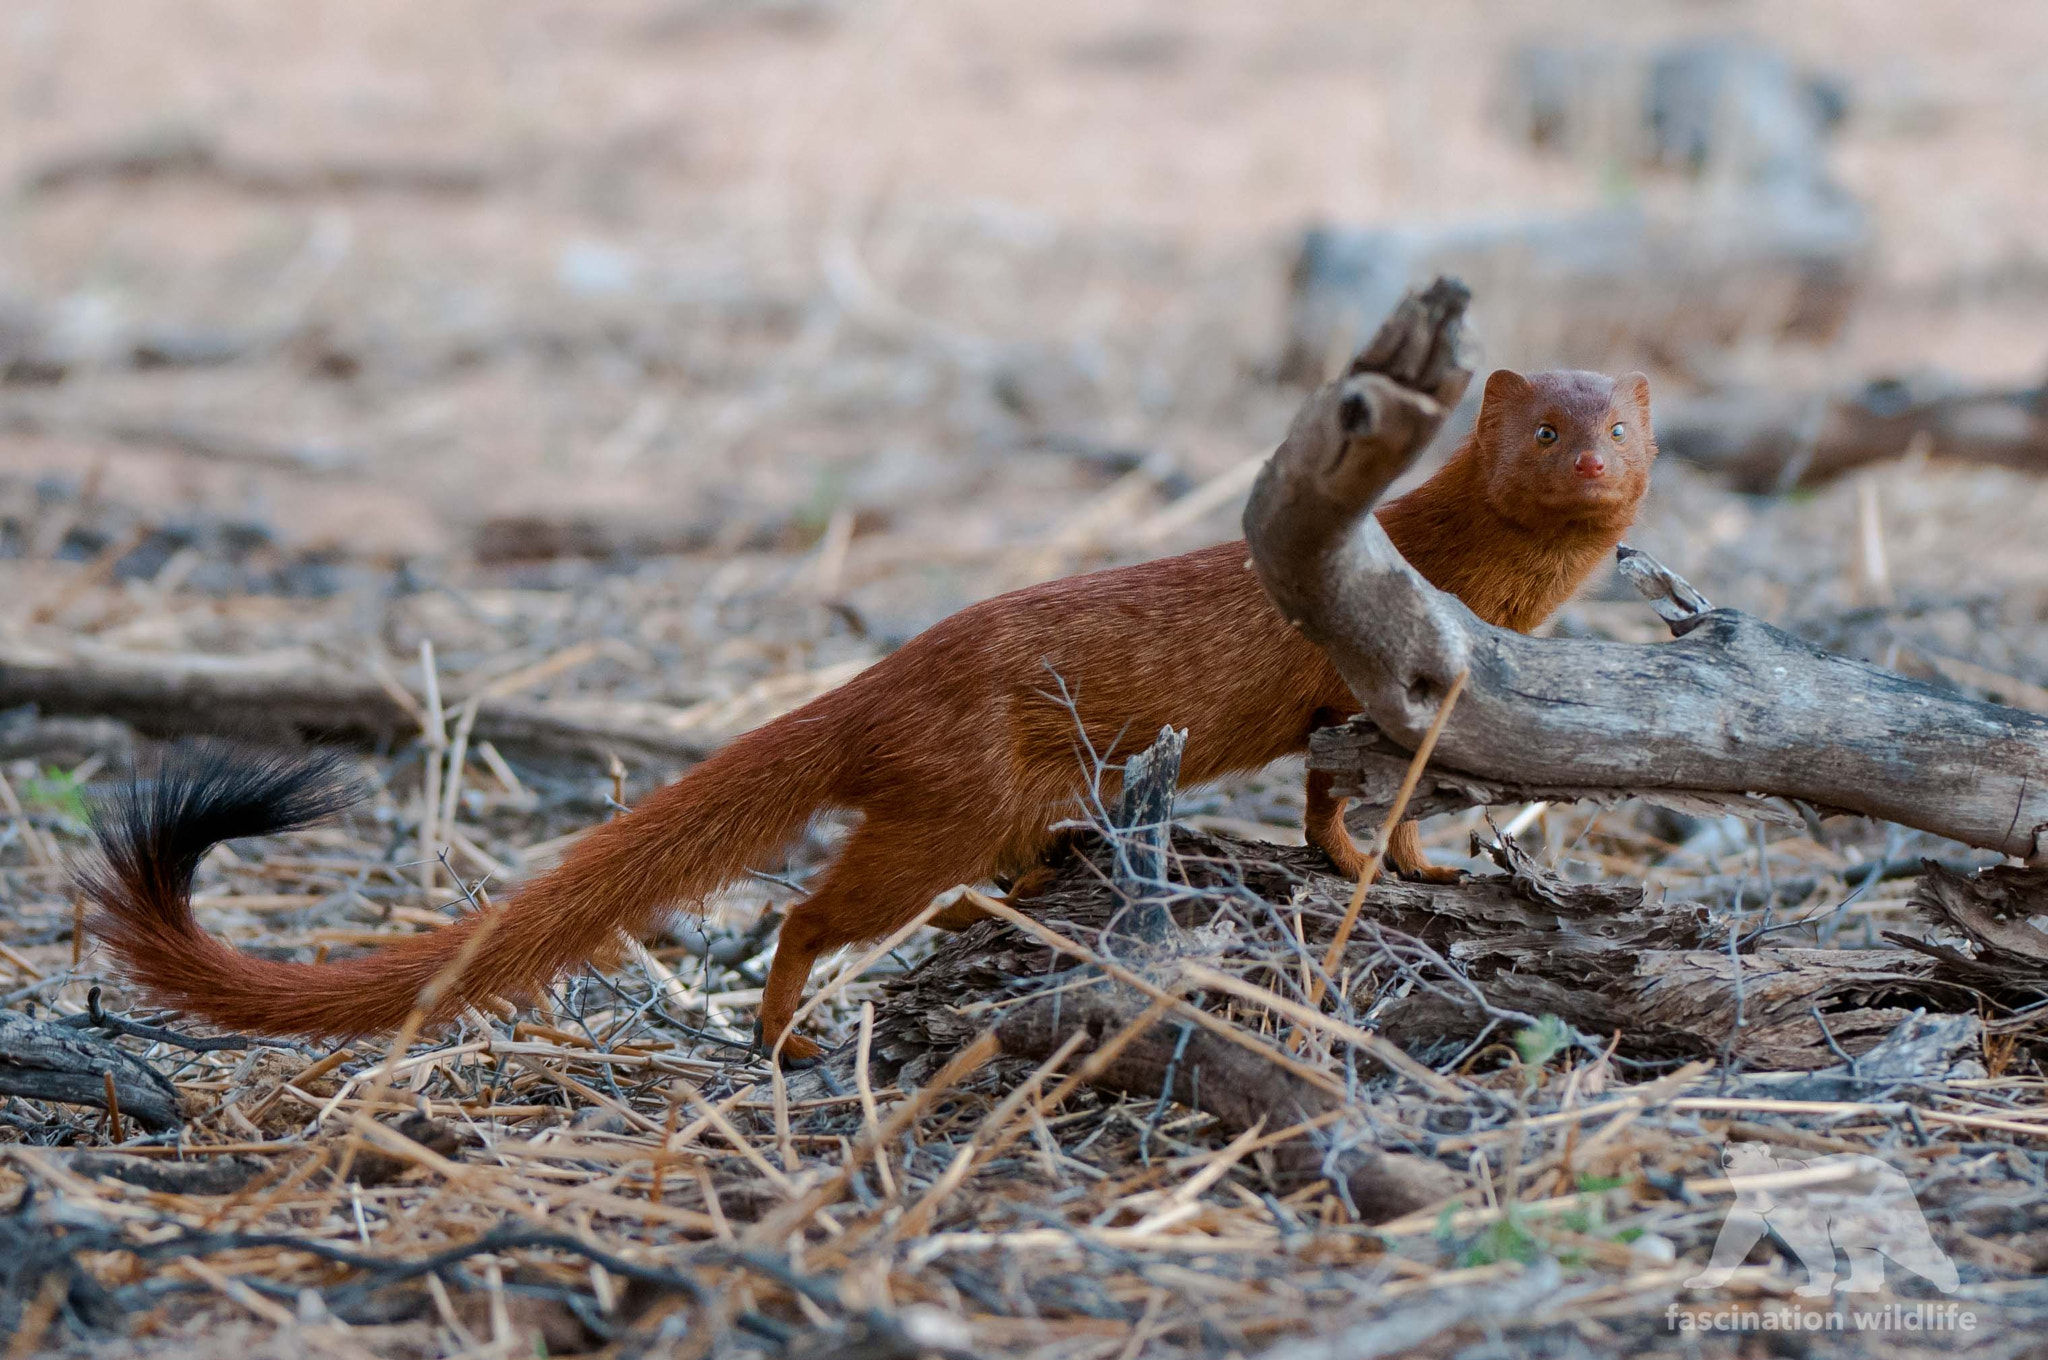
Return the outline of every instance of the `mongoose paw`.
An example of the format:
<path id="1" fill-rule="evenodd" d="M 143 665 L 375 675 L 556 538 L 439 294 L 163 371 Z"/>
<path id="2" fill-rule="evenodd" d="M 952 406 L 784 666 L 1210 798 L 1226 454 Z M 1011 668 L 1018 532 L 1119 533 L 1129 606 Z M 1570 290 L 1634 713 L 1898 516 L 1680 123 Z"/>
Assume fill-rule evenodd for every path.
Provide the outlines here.
<path id="1" fill-rule="evenodd" d="M 1462 870 L 1423 863 L 1410 867 L 1395 866 L 1398 876 L 1406 881 L 1435 884 L 1454 884 L 1464 881 L 1466 874 Z"/>
<path id="2" fill-rule="evenodd" d="M 1347 844 L 1338 846 L 1322 845 L 1317 846 L 1339 874 L 1355 882 L 1363 877 L 1371 866 L 1371 857 L 1358 850 L 1356 846 Z"/>
<path id="3" fill-rule="evenodd" d="M 778 1065 L 789 1071 L 801 1070 L 816 1065 L 821 1059 L 824 1050 L 819 1044 L 801 1035 L 790 1033 L 782 1040 Z M 773 1061 L 778 1060 L 773 1045 L 764 1039 L 761 1025 L 757 1020 L 754 1030 L 754 1047 L 757 1052 Z"/>
<path id="4" fill-rule="evenodd" d="M 797 1071 L 814 1067 L 822 1061 L 823 1049 L 816 1043 L 800 1036 L 792 1036 L 783 1043 L 779 1065 L 787 1071 Z"/>

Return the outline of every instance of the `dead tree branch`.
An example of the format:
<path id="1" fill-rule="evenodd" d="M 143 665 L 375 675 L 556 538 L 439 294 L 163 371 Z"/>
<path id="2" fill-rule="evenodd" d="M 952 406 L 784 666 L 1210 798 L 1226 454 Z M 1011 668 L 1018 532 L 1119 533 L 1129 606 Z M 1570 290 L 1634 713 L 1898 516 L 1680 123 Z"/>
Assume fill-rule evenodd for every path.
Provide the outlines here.
<path id="1" fill-rule="evenodd" d="M 1721 475 L 1739 491 L 1774 493 L 1823 482 L 1856 468 L 1902 455 L 1918 440 L 1942 458 L 2040 471 L 2048 468 L 2048 387 L 1976 387 L 1937 374 L 1875 379 L 1846 392 L 1826 393 L 1730 389 L 1664 403 L 1658 421 L 1660 449 Z"/>
<path id="2" fill-rule="evenodd" d="M 1653 899 L 1641 886 L 1620 882 L 1570 883 L 1542 870 L 1509 844 L 1493 852 L 1506 871 L 1446 885 L 1377 882 L 1335 974 L 1401 984 L 1372 1017 L 1377 1032 L 1416 1055 L 1452 1049 L 1499 1023 L 1512 1031 L 1550 1013 L 1603 1046 L 1618 1031 L 1624 1059 L 1661 1060 L 1715 1057 L 1735 1032 L 1731 1054 L 1751 1072 L 1814 1072 L 1870 1051 L 1919 1012 L 1940 1016 L 1985 1014 L 1984 1030 L 2034 1032 L 2033 1009 L 2048 990 L 2048 969 L 2011 969 L 1989 933 L 1941 920 L 1954 945 L 1892 937 L 1907 948 L 1827 949 L 1777 943 L 1777 936 L 1743 942 L 1739 985 L 1727 948 L 1730 920 L 1695 902 Z M 1015 996 L 1018 1008 L 1044 1004 L 1046 1015 L 997 1032 L 1017 1057 L 1031 1056 L 1055 1007 L 1054 998 L 1023 996 L 1062 961 L 1041 942 L 989 922 L 947 938 L 918 970 L 893 984 L 873 1041 L 880 1079 L 916 1083 L 975 1031 L 988 999 Z M 1351 887 L 1314 852 L 1180 830 L 1171 849 L 1189 884 L 1174 910 L 1184 936 L 1261 898 L 1299 911 L 1307 949 L 1319 954 L 1345 911 Z M 1096 841 L 1027 909 L 1077 940 L 1102 938 L 1124 904 L 1104 887 L 1115 852 Z M 1170 962 L 1238 972 L 1281 954 L 1287 973 L 1297 968 L 1283 935 L 1252 905 L 1225 957 L 1182 955 Z M 1097 986 L 1064 990 L 1053 1047 L 1100 1008 L 1107 1035 L 1144 1009 L 1144 997 L 1082 1002 Z M 1227 1123 L 1231 1112 L 1204 1095 L 1199 1106 Z M 1269 1097 L 1292 1091 L 1285 1082 L 1258 1087 Z M 1169 1014 L 1160 1032 L 1177 1036 L 1180 1027 Z"/>
<path id="3" fill-rule="evenodd" d="M 0 710 L 29 706 L 42 713 L 116 717 L 153 736 L 249 731 L 254 723 L 279 732 L 330 741 L 378 741 L 418 730 L 419 712 L 371 676 L 299 647 L 237 656 L 143 653 L 73 643 L 60 647 L 0 643 Z M 600 758 L 608 753 L 656 764 L 700 761 L 729 734 L 686 722 L 676 707 L 621 699 L 524 699 L 507 696 L 483 704 L 474 725 L 474 737 L 507 749 Z"/>
<path id="4" fill-rule="evenodd" d="M 1472 677 L 1437 749 L 1442 766 L 1477 779 L 1535 789 L 1779 797 L 1889 820 L 2004 854 L 2039 858 L 2048 847 L 2048 718 L 1958 697 L 1880 668 L 1826 653 L 1747 615 L 1724 609 L 1683 616 L 1672 644 L 1649 646 L 1592 640 L 1531 638 L 1484 624 L 1459 601 L 1431 587 L 1403 560 L 1370 512 L 1377 499 L 1429 442 L 1473 375 L 1463 353 L 1464 287 L 1443 279 L 1404 302 L 1343 378 L 1312 395 L 1254 488 L 1244 521 L 1255 565 L 1278 607 L 1329 654 L 1375 725 L 1405 747 L 1419 741 L 1445 689 L 1462 669 Z"/>
<path id="5" fill-rule="evenodd" d="M 181 1123 L 175 1088 L 151 1067 L 110 1043 L 62 1026 L 40 1022 L 14 1012 L 0 1010 L 0 1094 L 108 1109 L 110 1092 L 122 1115 L 153 1131 L 175 1128 Z"/>

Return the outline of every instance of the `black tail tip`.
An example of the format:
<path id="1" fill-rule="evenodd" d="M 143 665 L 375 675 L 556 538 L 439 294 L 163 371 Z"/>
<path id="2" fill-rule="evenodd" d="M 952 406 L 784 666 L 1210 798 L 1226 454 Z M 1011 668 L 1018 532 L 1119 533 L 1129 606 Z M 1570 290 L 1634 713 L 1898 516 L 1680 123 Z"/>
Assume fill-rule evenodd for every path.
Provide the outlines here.
<path id="1" fill-rule="evenodd" d="M 349 756 L 333 751 L 280 751 L 217 740 L 186 740 L 169 746 L 151 777 L 138 775 L 125 786 L 97 803 L 92 820 L 93 834 L 105 868 L 119 882 L 184 887 L 210 847 L 226 841 L 293 830 L 324 820 L 361 800 L 367 790 Z"/>

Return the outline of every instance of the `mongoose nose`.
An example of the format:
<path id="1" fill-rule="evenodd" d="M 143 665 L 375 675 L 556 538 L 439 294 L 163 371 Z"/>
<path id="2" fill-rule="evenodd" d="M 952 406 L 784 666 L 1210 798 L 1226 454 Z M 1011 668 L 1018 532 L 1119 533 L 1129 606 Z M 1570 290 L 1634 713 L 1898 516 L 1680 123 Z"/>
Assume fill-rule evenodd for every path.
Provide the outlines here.
<path id="1" fill-rule="evenodd" d="M 1580 453 L 1575 460 L 1574 468 L 1579 476 L 1589 479 L 1597 479 L 1603 475 L 1605 468 L 1604 460 L 1598 452 L 1590 449 Z"/>

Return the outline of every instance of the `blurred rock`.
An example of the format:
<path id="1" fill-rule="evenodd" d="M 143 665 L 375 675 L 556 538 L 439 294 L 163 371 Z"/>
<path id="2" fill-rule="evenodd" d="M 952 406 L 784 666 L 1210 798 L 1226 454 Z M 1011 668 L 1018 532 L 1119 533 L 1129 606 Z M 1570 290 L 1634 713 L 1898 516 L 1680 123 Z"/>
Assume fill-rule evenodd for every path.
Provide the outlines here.
<path id="1" fill-rule="evenodd" d="M 1839 81 L 1798 72 L 1782 55 L 1764 48 L 1735 43 L 1711 42 L 1677 48 L 1658 55 L 1652 70 L 1646 110 L 1657 160 L 1697 172 L 1726 167 L 1743 178 L 1818 177 L 1823 171 L 1823 138 L 1847 116 L 1847 94 Z"/>
<path id="2" fill-rule="evenodd" d="M 1105 411 L 1102 374 L 1079 346 L 1021 345 L 1005 353 L 991 375 L 992 393 L 1005 412 L 1035 429 L 1087 430 L 1100 423 Z"/>
<path id="3" fill-rule="evenodd" d="M 1850 100 L 1844 83 L 1830 76 L 1801 70 L 1771 47 L 1739 40 L 1712 39 L 1682 43 L 1644 55 L 1609 44 L 1528 43 L 1510 55 L 1496 108 L 1510 134 L 1548 151 L 1637 166 L 1656 166 L 1753 182 L 1823 179 L 1825 138 L 1846 119 Z"/>
<path id="4" fill-rule="evenodd" d="M 43 322 L 37 310 L 23 298 L 0 297 L 0 383 L 34 383 L 55 381 L 63 375 L 62 365 L 53 365 L 43 343 Z"/>
<path id="5" fill-rule="evenodd" d="M 1845 115 L 1846 97 L 1837 83 L 1801 72 L 1769 47 L 1705 41 L 1644 54 L 1602 45 L 1535 45 L 1518 50 L 1502 83 L 1501 115 L 1516 135 L 1542 148 L 1614 165 L 1677 169 L 1703 181 L 1700 188 L 1611 209 L 1547 217 L 1485 217 L 1443 226 L 1314 226 L 1304 234 L 1294 268 L 1281 374 L 1292 381 L 1317 382 L 1343 360 L 1410 285 L 1439 271 L 1460 276 L 1483 302 L 1476 315 L 1492 362 L 1599 368 L 1657 363 L 1683 369 L 1688 356 L 1758 338 L 1826 342 L 1838 333 L 1854 300 L 1871 243 L 1868 213 L 1830 178 L 1825 160 L 1827 132 Z"/>
<path id="6" fill-rule="evenodd" d="M 1180 65 L 1195 48 L 1194 35 L 1181 28 L 1157 24 L 1140 24 L 1110 30 L 1085 40 L 1069 44 L 1063 54 L 1066 60 L 1078 66 L 1110 70 L 1137 71 L 1165 71 Z"/>
<path id="7" fill-rule="evenodd" d="M 642 261 L 635 253 L 600 241 L 584 239 L 570 242 L 558 253 L 555 269 L 556 281 L 567 291 L 582 298 L 615 297 L 627 294 L 635 287 L 642 274 Z"/>
<path id="8" fill-rule="evenodd" d="M 1293 266 L 1281 376 L 1293 381 L 1319 382 L 1356 348 L 1411 284 L 1441 272 L 1462 278 L 1482 301 L 1475 313 L 1491 362 L 1602 368 L 1660 363 L 1683 368 L 1687 354 L 1764 336 L 1823 342 L 1838 333 L 1854 300 L 1868 247 L 1868 221 L 1860 204 L 1821 185 L 1778 184 L 1668 212 L 1629 208 L 1547 218 L 1480 219 L 1443 227 L 1314 227 L 1305 232 Z"/>

